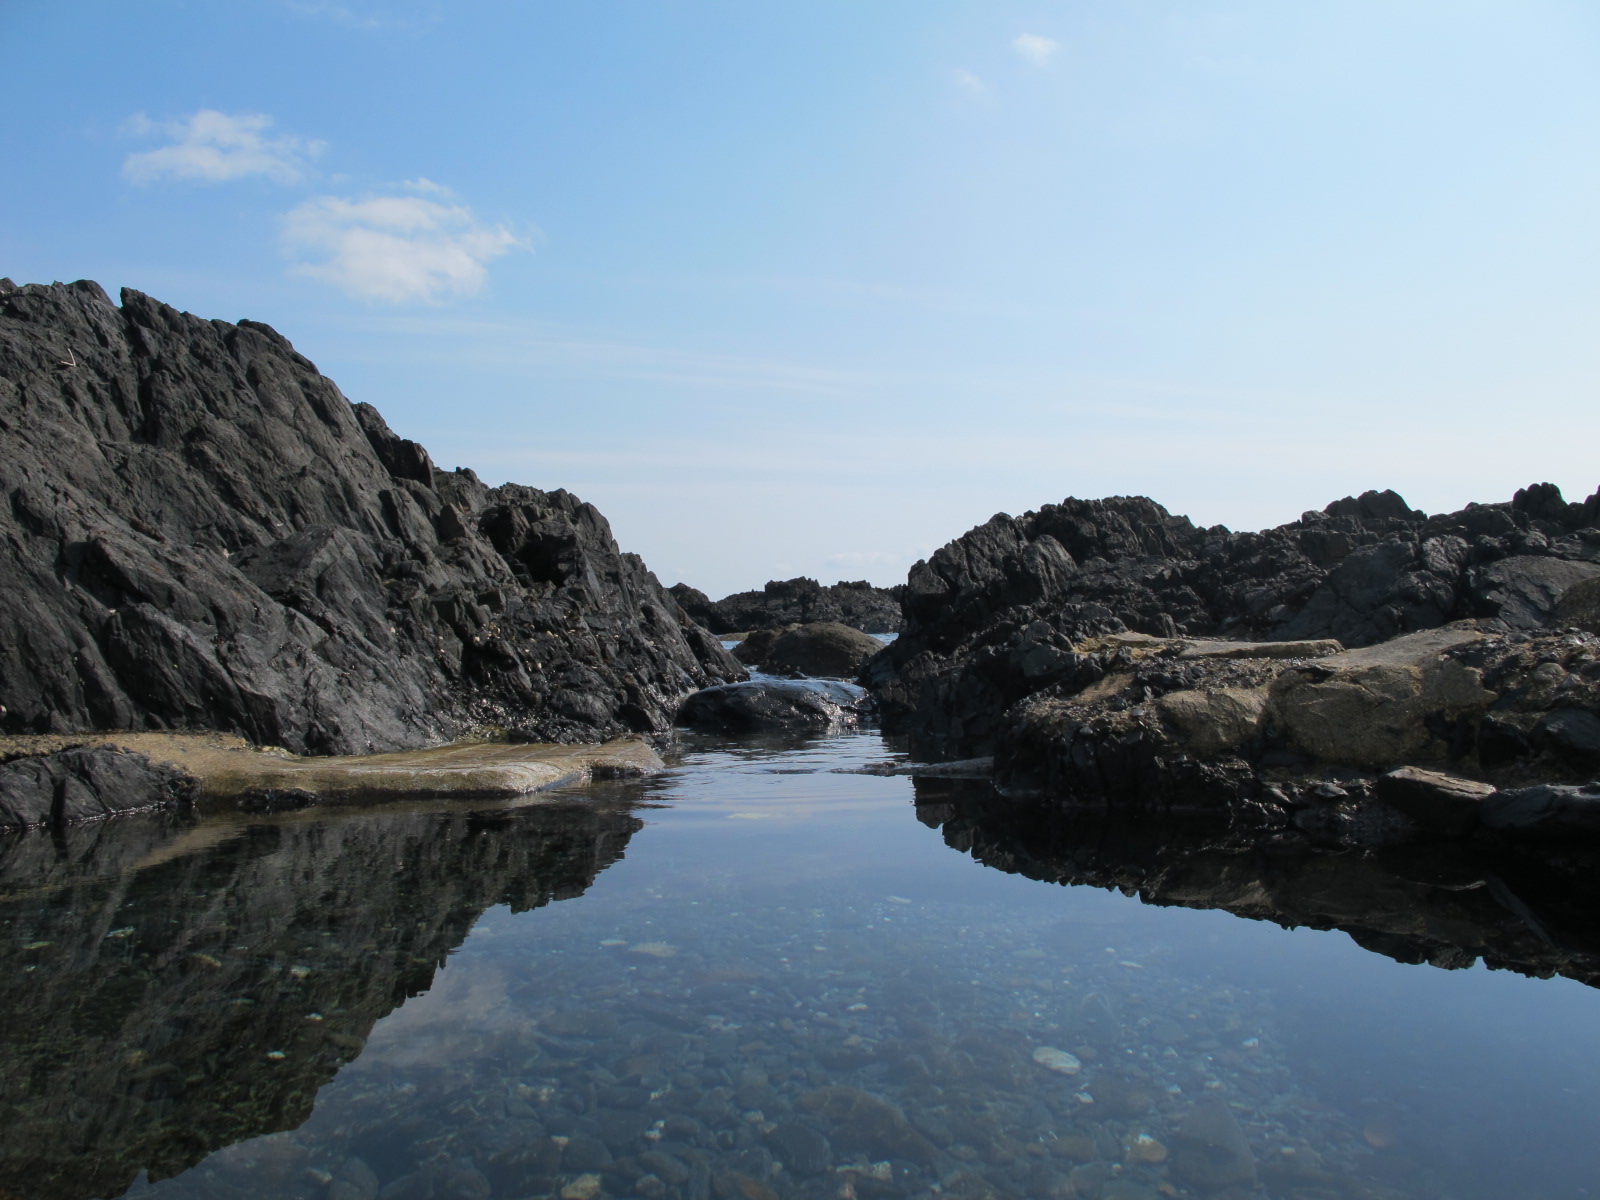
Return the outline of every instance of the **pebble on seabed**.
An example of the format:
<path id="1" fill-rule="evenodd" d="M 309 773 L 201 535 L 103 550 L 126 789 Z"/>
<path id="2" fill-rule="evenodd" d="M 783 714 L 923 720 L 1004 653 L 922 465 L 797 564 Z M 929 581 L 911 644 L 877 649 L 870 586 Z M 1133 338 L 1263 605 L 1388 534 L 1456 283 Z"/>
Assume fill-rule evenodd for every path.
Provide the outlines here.
<path id="1" fill-rule="evenodd" d="M 1034 1050 L 1032 1057 L 1035 1062 L 1053 1071 L 1067 1075 L 1076 1075 L 1081 1071 L 1082 1065 L 1079 1059 L 1071 1053 L 1050 1046 L 1041 1046 Z"/>

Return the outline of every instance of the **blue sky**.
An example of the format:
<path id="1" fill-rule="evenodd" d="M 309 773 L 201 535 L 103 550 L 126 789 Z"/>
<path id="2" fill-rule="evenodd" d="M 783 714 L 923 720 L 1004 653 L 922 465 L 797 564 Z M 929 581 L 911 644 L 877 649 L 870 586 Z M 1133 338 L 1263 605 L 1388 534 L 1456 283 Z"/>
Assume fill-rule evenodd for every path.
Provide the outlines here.
<path id="1" fill-rule="evenodd" d="M 445 466 L 579 494 L 669 583 L 683 579 L 716 595 L 793 574 L 899 582 L 909 563 L 997 511 L 1019 512 L 1070 495 L 1148 494 L 1201 523 L 1257 529 L 1366 487 L 1397 487 L 1415 506 L 1441 511 L 1548 478 L 1579 499 L 1600 482 L 1600 8 L 1588 3 L 1375 0 L 959 3 L 940 0 L 527 3 L 279 0 L 0 0 L 0 64 L 8 81 L 0 207 L 0 275 L 130 286 L 207 317 L 263 319 Z"/>

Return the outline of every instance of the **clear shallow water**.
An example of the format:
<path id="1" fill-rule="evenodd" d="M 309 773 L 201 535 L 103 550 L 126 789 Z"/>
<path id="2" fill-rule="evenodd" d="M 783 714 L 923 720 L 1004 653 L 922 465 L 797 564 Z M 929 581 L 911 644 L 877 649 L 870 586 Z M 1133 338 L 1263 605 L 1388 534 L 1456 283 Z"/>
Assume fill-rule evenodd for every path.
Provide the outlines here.
<path id="1" fill-rule="evenodd" d="M 1320 1198 L 1582 1196 L 1600 1179 L 1600 993 L 1573 981 L 1395 964 L 1336 932 L 1288 931 L 1221 912 L 1151 907 L 1112 891 L 1044 884 L 973 862 L 933 827 L 944 810 L 905 779 L 836 773 L 889 756 L 870 732 L 775 748 L 702 745 L 662 779 L 578 789 L 555 805 L 333 814 L 138 834 L 134 824 L 8 852 L 0 904 L 8 954 L 0 1182 L 15 1194 L 180 1196 L 445 1197 L 823 1197 L 1260 1195 Z M 1230 1128 L 1246 1140 L 1258 1183 L 1228 1182 Z M 1080 1071 L 1062 1075 L 1034 1060 L 1041 1046 L 1076 1055 Z M 1211 1112 L 1209 1146 L 1186 1123 Z"/>

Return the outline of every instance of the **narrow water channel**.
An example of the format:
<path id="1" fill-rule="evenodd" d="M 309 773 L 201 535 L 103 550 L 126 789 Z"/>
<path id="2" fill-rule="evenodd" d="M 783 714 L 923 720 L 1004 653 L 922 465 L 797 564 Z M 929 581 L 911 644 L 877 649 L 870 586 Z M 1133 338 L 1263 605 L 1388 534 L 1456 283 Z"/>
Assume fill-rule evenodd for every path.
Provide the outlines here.
<path id="1" fill-rule="evenodd" d="M 688 742 L 680 763 L 655 780 L 578 787 L 531 804 L 307 814 L 190 826 L 125 820 L 1 846 L 0 1196 L 272 1197 L 343 1200 L 914 1198 L 1264 1196 L 1301 1199 L 1583 1197 L 1600 1182 L 1600 992 L 1569 979 L 1397 963 L 1337 931 L 1291 930 L 1221 912 L 1149 905 L 1115 891 L 1042 882 L 976 861 L 940 789 L 851 770 L 893 757 L 874 732 L 787 743 Z"/>

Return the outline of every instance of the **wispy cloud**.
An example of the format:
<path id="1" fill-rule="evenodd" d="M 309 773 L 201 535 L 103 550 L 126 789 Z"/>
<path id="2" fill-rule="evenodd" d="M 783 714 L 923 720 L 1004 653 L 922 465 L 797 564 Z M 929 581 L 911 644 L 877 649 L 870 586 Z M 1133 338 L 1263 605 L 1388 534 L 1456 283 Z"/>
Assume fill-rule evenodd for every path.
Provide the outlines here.
<path id="1" fill-rule="evenodd" d="M 1048 37 L 1030 33 L 1024 33 L 1013 40 L 1012 45 L 1018 55 L 1037 66 L 1046 66 L 1060 49 L 1060 43 Z"/>
<path id="2" fill-rule="evenodd" d="M 984 97 L 988 95 L 989 89 L 986 83 L 973 72 L 965 68 L 954 68 L 951 72 L 951 77 L 956 86 L 967 95 L 974 97 Z"/>
<path id="3" fill-rule="evenodd" d="M 180 121 L 157 123 L 139 113 L 128 125 L 138 135 L 163 134 L 174 140 L 169 145 L 128 155 L 123 164 L 123 176 L 136 183 L 151 183 L 165 178 L 206 183 L 219 183 L 259 175 L 282 184 L 293 184 L 304 179 L 311 161 L 324 151 L 326 143 L 286 134 L 274 137 L 268 134 L 275 121 L 268 115 L 252 113 L 229 114 L 205 108 Z"/>
<path id="4" fill-rule="evenodd" d="M 334 285 L 355 298 L 392 303 L 421 302 L 432 303 L 477 292 L 487 280 L 486 264 L 518 247 L 529 248 L 505 226 L 484 224 L 467 206 L 448 202 L 451 193 L 430 181 L 418 179 L 411 186 L 425 195 L 389 195 L 355 199 L 320 195 L 294 208 L 284 219 L 283 239 L 286 250 L 298 260 L 292 271 Z"/>

